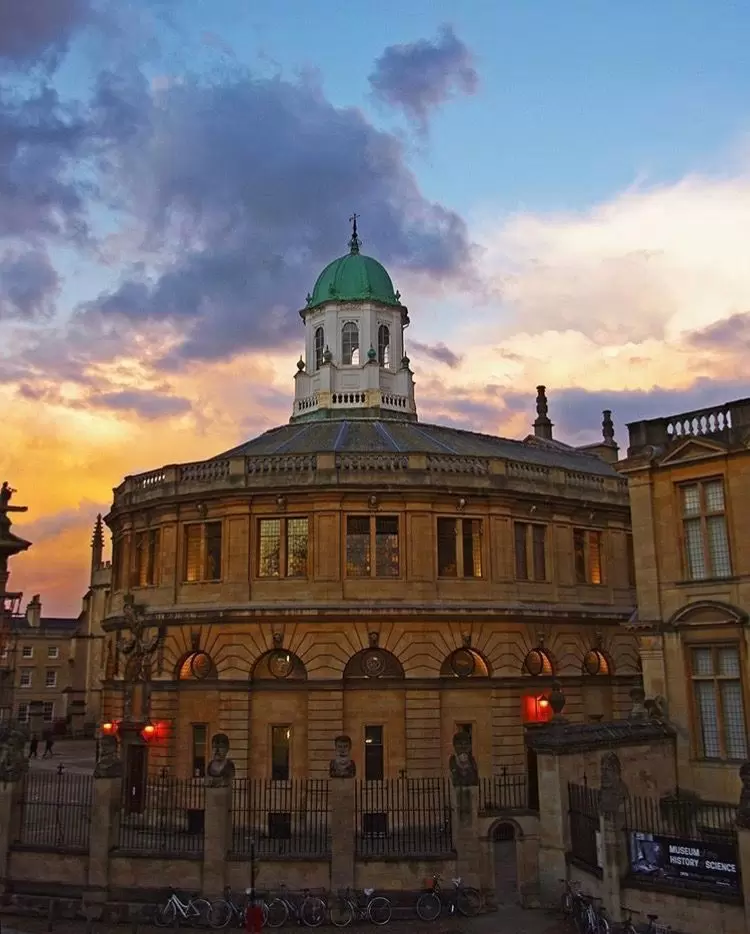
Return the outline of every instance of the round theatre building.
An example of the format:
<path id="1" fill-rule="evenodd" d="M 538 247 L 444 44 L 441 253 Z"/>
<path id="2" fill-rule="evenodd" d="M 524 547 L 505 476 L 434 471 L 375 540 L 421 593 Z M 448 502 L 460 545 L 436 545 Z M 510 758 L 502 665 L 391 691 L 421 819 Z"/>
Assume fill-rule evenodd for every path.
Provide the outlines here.
<path id="1" fill-rule="evenodd" d="M 295 375 L 293 414 L 288 423 L 198 463 L 170 465 L 124 479 L 106 519 L 113 536 L 112 585 L 106 616 L 102 693 L 103 720 L 146 725 L 127 768 L 184 777 L 203 773 L 214 732 L 227 733 L 238 775 L 279 780 L 327 776 L 336 736 L 349 735 L 358 778 L 371 779 L 445 775 L 456 729 L 469 731 L 481 776 L 527 766 L 523 728 L 550 715 L 547 695 L 555 678 L 563 684 L 566 716 L 577 721 L 626 715 L 630 689 L 640 681 L 636 642 L 623 626 L 635 608 L 627 485 L 612 466 L 618 455 L 607 416 L 602 443 L 580 450 L 553 440 L 543 387 L 539 391 L 534 434 L 519 441 L 419 422 L 404 336 L 410 317 L 384 266 L 361 253 L 355 231 L 348 253 L 323 269 L 301 313 L 306 348 Z M 134 652 L 134 618 L 141 649 Z"/>

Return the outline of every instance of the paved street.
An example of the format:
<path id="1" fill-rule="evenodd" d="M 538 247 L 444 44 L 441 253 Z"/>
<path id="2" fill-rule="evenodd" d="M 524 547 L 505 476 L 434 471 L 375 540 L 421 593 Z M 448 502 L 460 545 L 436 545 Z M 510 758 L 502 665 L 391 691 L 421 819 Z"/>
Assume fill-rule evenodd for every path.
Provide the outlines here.
<path id="1" fill-rule="evenodd" d="M 31 769 L 35 771 L 55 771 L 60 763 L 64 765 L 65 771 L 80 774 L 92 774 L 95 762 L 95 740 L 61 739 L 54 743 L 52 756 L 46 759 L 42 758 L 44 743 L 40 741 L 37 759 L 31 759 L 29 763 Z"/>

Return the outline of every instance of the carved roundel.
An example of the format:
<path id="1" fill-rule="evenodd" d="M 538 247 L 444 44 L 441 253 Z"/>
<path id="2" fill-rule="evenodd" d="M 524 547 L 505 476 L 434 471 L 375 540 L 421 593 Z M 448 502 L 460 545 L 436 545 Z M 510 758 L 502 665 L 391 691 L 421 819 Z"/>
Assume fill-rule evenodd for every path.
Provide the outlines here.
<path id="1" fill-rule="evenodd" d="M 293 660 L 289 653 L 282 650 L 276 650 L 270 656 L 268 662 L 268 667 L 270 672 L 275 678 L 280 679 L 286 678 L 291 674 L 293 667 Z"/>
<path id="2" fill-rule="evenodd" d="M 583 665 L 585 673 L 591 676 L 606 675 L 610 673 L 609 668 L 609 664 L 606 658 L 602 652 L 593 648 L 585 654 Z"/>
<path id="3" fill-rule="evenodd" d="M 451 667 L 456 676 L 461 677 L 469 677 L 474 674 L 476 663 L 474 653 L 466 649 L 458 649 L 453 654 L 451 658 Z"/>
<path id="4" fill-rule="evenodd" d="M 385 671 L 386 665 L 386 661 L 383 653 L 377 650 L 370 650 L 365 653 L 362 659 L 362 668 L 366 676 L 374 678 L 382 675 Z"/>
<path id="5" fill-rule="evenodd" d="M 533 676 L 546 675 L 551 675 L 553 671 L 552 665 L 549 656 L 545 650 L 540 648 L 534 648 L 526 656 L 523 667 L 527 673 Z"/>

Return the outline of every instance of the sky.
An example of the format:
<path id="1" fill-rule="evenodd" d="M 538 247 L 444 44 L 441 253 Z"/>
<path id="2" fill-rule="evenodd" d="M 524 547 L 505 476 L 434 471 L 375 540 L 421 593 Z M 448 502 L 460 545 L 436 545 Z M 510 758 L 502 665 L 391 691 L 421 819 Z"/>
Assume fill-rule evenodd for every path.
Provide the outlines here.
<path id="1" fill-rule="evenodd" d="M 350 214 L 358 212 L 362 250 L 384 262 L 411 313 L 407 339 L 421 420 L 523 438 L 533 421 L 535 386 L 546 384 L 556 438 L 578 445 L 599 439 L 602 408 L 612 409 L 623 453 L 629 421 L 687 411 L 750 395 L 743 359 L 750 337 L 750 264 L 746 259 L 750 212 L 750 6 L 730 0 L 632 0 L 628 4 L 585 0 L 379 0 L 280 0 L 264 5 L 235 0 L 0 0 L 0 403 L 4 409 L 0 469 L 29 510 L 13 525 L 34 547 L 12 562 L 11 588 L 42 596 L 44 615 L 76 615 L 87 586 L 92 525 L 124 476 L 167 464 L 204 459 L 289 419 L 303 332 L 297 312 L 323 266 L 347 250 Z"/>

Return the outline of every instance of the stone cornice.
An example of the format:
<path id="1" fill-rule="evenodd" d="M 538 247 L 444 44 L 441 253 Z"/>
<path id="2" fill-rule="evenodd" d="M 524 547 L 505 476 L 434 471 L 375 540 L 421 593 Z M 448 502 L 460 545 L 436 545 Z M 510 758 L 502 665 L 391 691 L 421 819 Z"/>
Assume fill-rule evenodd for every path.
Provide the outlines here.
<path id="1" fill-rule="evenodd" d="M 606 723 L 584 723 L 554 722 L 527 732 L 526 737 L 527 745 L 539 752 L 549 752 L 556 755 L 575 754 L 580 752 L 620 746 L 630 746 L 657 741 L 673 740 L 676 736 L 674 728 L 666 722 L 646 719 L 613 721 Z"/>

